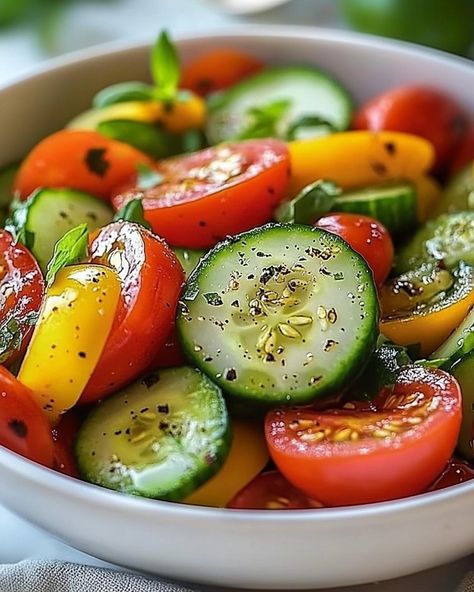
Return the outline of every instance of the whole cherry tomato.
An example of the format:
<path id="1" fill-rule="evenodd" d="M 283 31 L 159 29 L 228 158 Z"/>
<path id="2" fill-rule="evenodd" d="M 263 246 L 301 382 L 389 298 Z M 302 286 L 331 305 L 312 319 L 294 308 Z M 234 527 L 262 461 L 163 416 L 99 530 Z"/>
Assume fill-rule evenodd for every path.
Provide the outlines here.
<path id="1" fill-rule="evenodd" d="M 34 401 L 30 390 L 22 384 L 4 367 L 0 366 L 0 444 L 13 451 L 31 460 L 48 467 L 53 467 L 54 457 L 52 436 L 49 422 L 39 407 Z"/>
<path id="2" fill-rule="evenodd" d="M 466 461 L 453 458 L 452 457 L 443 471 L 433 484 L 426 491 L 435 491 L 463 483 L 470 480 L 474 479 L 474 468 Z"/>
<path id="3" fill-rule="evenodd" d="M 394 251 L 392 240 L 389 233 L 381 223 L 370 217 L 358 214 L 344 213 L 333 213 L 320 218 L 315 225 L 341 237 L 366 260 L 373 273 L 376 285 L 381 286 L 389 274 L 392 266 Z"/>
<path id="4" fill-rule="evenodd" d="M 466 166 L 474 161 L 474 122 L 471 121 L 464 137 L 458 145 L 449 162 L 449 174 L 453 175 L 464 168 Z"/>
<path id="5" fill-rule="evenodd" d="M 31 336 L 44 293 L 44 282 L 42 273 L 38 264 L 29 251 L 20 243 L 15 243 L 9 232 L 0 229 L 0 364 L 7 364 L 13 362 L 25 349 Z"/>
<path id="6" fill-rule="evenodd" d="M 258 72 L 263 68 L 263 63 L 254 57 L 234 49 L 220 48 L 208 52 L 195 58 L 183 67 L 180 87 L 193 91 L 202 96 L 231 87 L 241 80 Z"/>
<path id="7" fill-rule="evenodd" d="M 279 410 L 268 413 L 265 429 L 270 454 L 278 468 L 291 483 L 310 497 L 332 506 L 369 503 L 406 497 L 424 491 L 442 471 L 454 451 L 461 424 L 461 392 L 458 384 L 452 376 L 440 370 L 426 369 L 420 365 L 401 369 L 393 388 L 385 388 L 372 403 L 365 404 L 354 402 L 346 403 L 342 409 L 316 411 L 309 408 Z"/>
<path id="8" fill-rule="evenodd" d="M 403 132 L 421 136 L 433 144 L 436 154 L 435 170 L 440 171 L 444 168 L 452 153 L 462 139 L 466 131 L 467 123 L 467 116 L 456 101 L 442 91 L 422 86 L 403 86 L 385 92 L 369 100 L 354 116 L 354 129 L 368 129 L 374 131 L 386 130 Z"/>
<path id="9" fill-rule="evenodd" d="M 278 140 L 252 140 L 219 146 L 161 161 L 156 168 L 160 176 L 159 183 L 154 187 L 144 190 L 130 185 L 119 190 L 112 200 L 117 211 L 133 198 L 141 198 L 147 219 L 156 233 L 172 245 L 187 248 L 204 248 L 212 246 L 227 236 L 251 229 L 270 221 L 275 208 L 285 195 L 289 177 L 289 157 L 286 145 Z"/>

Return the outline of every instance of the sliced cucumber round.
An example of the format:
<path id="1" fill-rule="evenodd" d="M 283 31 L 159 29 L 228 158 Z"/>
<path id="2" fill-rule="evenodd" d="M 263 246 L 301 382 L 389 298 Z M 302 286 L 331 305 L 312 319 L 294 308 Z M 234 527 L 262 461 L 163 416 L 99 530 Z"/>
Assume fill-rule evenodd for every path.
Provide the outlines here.
<path id="1" fill-rule="evenodd" d="M 43 271 L 46 271 L 47 265 L 53 253 L 55 243 L 71 229 L 80 224 L 86 223 L 90 231 L 106 225 L 112 220 L 113 214 L 111 208 L 104 201 L 86 193 L 70 189 L 41 189 L 24 202 L 12 213 L 11 224 L 18 230 L 24 229 L 28 239 L 28 245 L 38 261 Z"/>
<path id="2" fill-rule="evenodd" d="M 415 187 L 412 183 L 403 181 L 392 181 L 380 185 L 372 186 L 345 192 L 337 198 L 333 210 L 363 214 L 370 216 L 378 220 L 388 229 L 391 234 L 399 234 L 407 231 L 417 225 L 417 196 Z"/>
<path id="3" fill-rule="evenodd" d="M 269 224 L 220 243 L 201 261 L 187 282 L 178 314 L 177 325 L 185 352 L 209 377 L 235 398 L 267 406 L 301 403 L 338 391 L 359 373 L 373 350 L 378 333 L 378 301 L 372 275 L 365 261 L 340 238 L 324 230 L 301 225 L 283 224 Z"/>
<path id="4" fill-rule="evenodd" d="M 474 210 L 474 161 L 469 163 L 466 167 L 459 172 L 450 180 L 443 193 L 441 198 L 435 207 L 433 214 L 435 216 L 445 213 L 452 213 L 461 211 Z"/>
<path id="5" fill-rule="evenodd" d="M 430 359 L 441 359 L 446 358 L 447 360 L 443 367 L 449 367 L 460 358 L 474 350 L 474 308 L 472 308 L 464 320 L 440 347 L 431 354 Z"/>
<path id="6" fill-rule="evenodd" d="M 80 473 L 89 482 L 125 493 L 152 498 L 178 501 L 184 498 L 218 471 L 227 456 L 230 444 L 230 431 L 227 410 L 219 388 L 197 370 L 187 367 L 180 367 L 156 372 L 129 386 L 122 392 L 107 399 L 94 408 L 82 426 L 77 437 L 75 450 Z"/>
<path id="7" fill-rule="evenodd" d="M 465 211 L 452 214 L 445 214 L 426 223 L 400 251 L 397 256 L 396 265 L 396 273 L 400 274 L 417 267 L 425 261 L 441 261 L 449 268 L 454 267 L 460 260 L 474 266 L 474 211 L 469 212 Z"/>
<path id="8" fill-rule="evenodd" d="M 210 101 L 207 125 L 207 136 L 211 144 L 244 137 L 251 128 L 259 129 L 266 124 L 269 129 L 265 134 L 286 139 L 290 129 L 294 129 L 296 123 L 300 120 L 306 137 L 311 136 L 311 127 L 307 128 L 303 121 L 313 118 L 321 121 L 320 125 L 314 128 L 314 135 L 319 135 L 325 122 L 338 131 L 346 129 L 349 125 L 352 113 L 352 101 L 346 90 L 337 81 L 327 74 L 310 66 L 270 67 L 230 88 L 230 90 L 215 95 Z M 274 106 L 278 106 L 278 118 L 272 120 L 275 116 Z M 254 121 L 258 117 L 260 121 Z"/>
<path id="9" fill-rule="evenodd" d="M 473 379 L 474 373 L 474 351 L 472 351 L 460 359 L 451 371 L 451 373 L 457 380 L 461 388 L 463 404 L 463 417 L 461 429 L 458 442 L 458 447 L 459 451 L 463 457 L 470 461 L 474 461 L 474 383 Z"/>
<path id="10" fill-rule="evenodd" d="M 197 250 L 187 249 L 177 247 L 172 249 L 180 262 L 187 277 L 189 276 L 198 264 L 201 259 L 205 256 L 205 251 L 201 250 Z"/>

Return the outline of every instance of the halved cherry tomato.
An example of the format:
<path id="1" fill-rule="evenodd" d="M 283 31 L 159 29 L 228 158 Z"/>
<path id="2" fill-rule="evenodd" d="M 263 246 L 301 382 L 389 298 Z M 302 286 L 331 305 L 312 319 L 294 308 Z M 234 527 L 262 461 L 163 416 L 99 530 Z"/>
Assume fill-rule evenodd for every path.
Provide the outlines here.
<path id="1" fill-rule="evenodd" d="M 389 233 L 381 223 L 370 217 L 358 214 L 344 213 L 334 213 L 320 218 L 315 225 L 341 237 L 366 260 L 373 273 L 376 286 L 381 286 L 389 274 L 392 266 L 394 251 L 392 240 Z"/>
<path id="2" fill-rule="evenodd" d="M 186 359 L 182 350 L 176 329 L 174 326 L 164 345 L 161 347 L 152 363 L 151 362 L 150 369 L 152 370 L 156 368 L 165 368 L 181 366 L 186 364 Z"/>
<path id="3" fill-rule="evenodd" d="M 252 56 L 236 50 L 225 48 L 213 50 L 197 57 L 183 67 L 180 86 L 193 91 L 201 96 L 205 96 L 213 92 L 229 88 L 243 79 L 252 75 L 263 69 L 263 63 Z"/>
<path id="4" fill-rule="evenodd" d="M 443 371 L 414 366 L 401 370 L 393 389 L 385 388 L 369 406 L 347 402 L 343 408 L 316 412 L 308 408 L 271 411 L 266 418 L 266 436 L 271 455 L 278 468 L 291 483 L 310 497 L 332 506 L 369 503 L 400 498 L 424 491 L 442 471 L 454 451 L 461 423 L 461 392 L 458 384 L 453 377 Z"/>
<path id="5" fill-rule="evenodd" d="M 435 491 L 463 483 L 470 480 L 474 479 L 474 468 L 466 461 L 455 458 L 451 458 L 447 465 L 441 474 L 431 486 L 426 491 Z"/>
<path id="6" fill-rule="evenodd" d="M 21 243 L 15 243 L 9 232 L 0 229 L 0 363 L 7 364 L 18 358 L 25 349 L 31 336 L 44 293 L 44 286 L 43 275 L 37 262 L 27 249 Z"/>
<path id="7" fill-rule="evenodd" d="M 354 120 L 354 129 L 368 129 L 374 131 L 388 130 L 410 133 L 425 138 L 433 144 L 436 154 L 435 170 L 441 170 L 447 162 L 452 152 L 464 135 L 467 124 L 467 117 L 457 102 L 443 92 L 428 87 L 418 86 L 403 86 L 385 92 L 368 101 L 356 114 Z"/>
<path id="8" fill-rule="evenodd" d="M 452 175 L 461 170 L 471 162 L 474 161 L 474 121 L 471 121 L 464 137 L 455 150 L 449 163 L 449 173 Z"/>
<path id="9" fill-rule="evenodd" d="M 141 198 L 146 218 L 155 232 L 174 246 L 189 248 L 204 248 L 212 246 L 226 236 L 254 228 L 271 220 L 273 211 L 285 194 L 289 175 L 289 160 L 288 151 L 285 144 L 276 140 L 253 140 L 206 149 L 198 152 L 161 161 L 157 166 L 157 172 L 163 177 L 158 185 L 145 191 L 131 186 L 122 189 L 113 198 L 113 205 L 118 210 L 132 199 Z"/>
<path id="10" fill-rule="evenodd" d="M 54 444 L 54 468 L 58 471 L 72 477 L 79 477 L 79 474 L 74 454 L 74 445 L 75 439 L 84 418 L 80 409 L 76 407 L 72 410 L 61 416 L 59 423 L 53 428 L 52 432 Z"/>
<path id="11" fill-rule="evenodd" d="M 242 509 L 284 510 L 297 509 L 306 509 L 322 507 L 322 504 L 310 498 L 290 484 L 279 471 L 270 471 L 259 475 L 234 496 L 234 498 L 227 504 L 227 508 Z"/>
<path id="12" fill-rule="evenodd" d="M 127 222 L 115 222 L 101 229 L 90 245 L 90 262 L 112 267 L 120 277 L 122 284 L 121 290 L 122 296 L 110 335 L 94 372 L 81 397 L 81 403 L 88 403 L 107 396 L 135 378 L 148 368 L 167 338 L 173 325 L 177 303 L 184 280 L 184 273 L 178 260 L 166 243 L 138 224 Z"/>
<path id="13" fill-rule="evenodd" d="M 138 163 L 149 164 L 150 158 L 129 145 L 107 138 L 93 131 L 63 130 L 49 136 L 36 145 L 26 158 L 20 168 L 15 181 L 14 189 L 22 198 L 26 198 L 39 187 L 66 187 L 81 190 L 108 200 L 115 186 L 122 184 L 136 173 Z"/>
<path id="14" fill-rule="evenodd" d="M 52 467 L 54 458 L 53 449 L 53 441 L 49 423 L 39 407 L 34 401 L 30 390 L 22 384 L 4 367 L 0 366 L 0 444 L 13 451 L 25 457 L 48 467 Z"/>

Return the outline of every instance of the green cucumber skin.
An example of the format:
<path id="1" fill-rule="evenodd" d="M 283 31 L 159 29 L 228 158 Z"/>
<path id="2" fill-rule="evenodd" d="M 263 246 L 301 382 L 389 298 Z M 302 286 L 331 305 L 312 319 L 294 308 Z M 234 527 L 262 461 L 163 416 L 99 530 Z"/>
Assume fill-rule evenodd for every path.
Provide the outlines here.
<path id="1" fill-rule="evenodd" d="M 474 373 L 474 351 L 472 351 L 459 360 L 450 371 L 459 383 L 461 388 L 463 403 L 463 418 L 458 443 L 458 449 L 462 456 L 471 462 L 474 461 L 474 383 L 473 379 Z"/>
<path id="2" fill-rule="evenodd" d="M 47 265 L 53 253 L 54 244 L 69 230 L 82 223 L 86 223 L 90 231 L 103 226 L 112 221 L 113 214 L 111 209 L 104 201 L 86 193 L 70 189 L 41 189 L 25 202 L 25 226 L 26 230 L 32 238 L 31 250 L 37 259 L 43 271 L 46 271 Z M 79 206 L 84 211 L 73 211 Z M 57 207 L 62 203 L 61 209 Z"/>
<path id="3" fill-rule="evenodd" d="M 409 183 L 398 184 L 394 184 L 369 187 L 343 193 L 340 197 L 337 197 L 333 210 L 360 214 L 369 216 L 381 222 L 392 235 L 398 235 L 408 231 L 417 225 L 417 199 L 415 187 Z"/>
<path id="4" fill-rule="evenodd" d="M 346 89 L 336 80 L 326 73 L 310 66 L 271 67 L 244 80 L 226 91 L 222 91 L 211 97 L 209 104 L 209 113 L 206 131 L 209 142 L 215 144 L 237 138 L 246 126 L 242 113 L 236 114 L 235 105 L 241 104 L 242 98 L 249 96 L 249 101 L 245 100 L 246 107 L 243 111 L 244 114 L 248 108 L 261 106 L 280 99 L 294 100 L 295 96 L 292 79 L 305 81 L 313 79 L 313 83 L 324 86 L 326 94 L 330 95 L 325 103 L 330 104 L 330 109 L 318 110 L 317 101 L 312 102 L 311 108 L 305 109 L 297 109 L 288 123 L 288 129 L 294 120 L 304 115 L 318 115 L 325 119 L 338 131 L 342 131 L 348 128 L 352 119 L 353 102 Z M 233 132 L 226 130 L 226 126 L 221 123 L 221 118 L 227 119 L 234 119 L 238 122 Z M 266 90 L 264 100 L 259 100 L 259 87 L 264 88 L 274 84 L 277 89 L 269 94 Z M 287 139 L 284 133 L 282 139 Z M 333 108 L 337 104 L 336 112 Z"/>
<path id="5" fill-rule="evenodd" d="M 180 367 L 156 371 L 101 402 L 92 409 L 78 433 L 75 444 L 75 455 L 79 472 L 85 480 L 94 484 L 130 495 L 170 501 L 180 501 L 217 473 L 225 461 L 229 452 L 232 438 L 231 428 L 225 402 L 220 389 L 196 369 L 189 367 Z M 183 392 L 179 389 L 180 379 L 187 374 L 199 380 L 199 388 L 191 394 L 200 401 L 199 413 L 205 413 L 212 409 L 212 428 L 216 433 L 208 451 L 204 450 L 187 449 L 184 442 L 176 446 L 192 459 L 194 466 L 176 476 L 176 481 L 173 485 L 166 487 L 158 483 L 144 487 L 127 480 L 127 476 L 111 476 L 111 460 L 99 459 L 104 446 L 111 447 L 106 443 L 101 445 L 100 438 L 121 438 L 123 434 L 116 435 L 116 426 L 122 426 L 124 421 L 130 421 L 131 412 L 140 413 L 133 405 L 141 395 L 140 390 L 149 389 L 152 393 L 147 400 L 147 407 L 153 408 L 153 401 L 160 403 L 159 395 L 154 395 L 154 390 L 168 380 L 177 382 L 175 391 L 178 397 Z M 204 422 L 194 412 L 187 427 L 192 430 L 192 424 L 202 426 Z M 137 471 L 154 464 L 141 461 L 143 467 L 136 466 Z M 181 411 L 180 419 L 170 419 L 170 427 L 184 417 Z M 124 447 L 123 442 L 117 445 L 117 453 Z M 173 406 L 173 399 L 167 398 L 171 409 Z M 157 421 L 163 419 L 168 420 L 168 416 L 160 416 Z M 184 434 L 192 439 L 190 431 Z M 126 449 L 134 444 L 126 443 Z M 178 441 L 179 435 L 171 439 Z M 130 468 L 125 461 L 123 466 Z"/>
<path id="6" fill-rule="evenodd" d="M 353 262 L 361 273 L 361 283 L 366 282 L 366 291 L 364 295 L 368 303 L 364 311 L 371 317 L 356 339 L 357 344 L 351 354 L 338 364 L 330 380 L 323 386 L 309 386 L 290 392 L 280 392 L 277 396 L 265 394 L 237 380 L 230 382 L 222 376 L 217 376 L 214 365 L 205 362 L 204 357 L 196 352 L 187 328 L 186 309 L 191 308 L 194 300 L 201 297 L 205 291 L 199 287 L 200 277 L 205 275 L 207 270 L 219 264 L 219 260 L 228 250 L 235 251 L 244 243 L 257 239 L 256 245 L 260 245 L 259 238 L 267 232 L 282 232 L 282 244 L 285 244 L 285 233 L 289 233 L 288 242 L 296 243 L 299 235 L 315 234 L 315 239 L 321 232 L 327 241 L 348 250 L 348 245 L 338 237 L 330 233 L 306 226 L 293 224 L 275 224 L 271 223 L 228 239 L 214 247 L 201 261 L 188 280 L 180 303 L 177 320 L 177 328 L 185 355 L 202 371 L 218 384 L 229 398 L 229 406 L 238 410 L 238 415 L 246 415 L 245 408 L 248 404 L 250 415 L 254 410 L 258 413 L 278 406 L 305 403 L 341 390 L 362 372 L 370 355 L 374 351 L 378 334 L 378 324 L 379 314 L 377 296 L 371 273 L 364 259 L 349 248 Z M 273 261 L 267 261 L 270 266 Z"/>
<path id="7" fill-rule="evenodd" d="M 474 211 L 464 211 L 451 214 L 444 214 L 435 219 L 429 221 L 415 233 L 413 237 L 403 246 L 396 256 L 395 273 L 400 274 L 415 268 L 424 262 L 442 260 L 447 268 L 451 268 L 461 261 L 474 266 Z"/>
<path id="8" fill-rule="evenodd" d="M 471 162 L 451 179 L 444 190 L 440 200 L 436 205 L 433 212 L 432 217 L 436 217 L 445 213 L 453 213 L 463 211 L 474 210 L 474 162 Z"/>
<path id="9" fill-rule="evenodd" d="M 199 263 L 201 259 L 205 256 L 206 252 L 202 250 L 197 250 L 187 249 L 176 247 L 172 249 L 177 257 L 182 266 L 186 276 L 188 278 Z"/>
<path id="10" fill-rule="evenodd" d="M 431 354 L 429 359 L 433 360 L 447 358 L 447 362 L 443 366 L 443 368 L 447 366 L 448 371 L 454 362 L 465 355 L 469 354 L 474 348 L 474 308 L 473 306 L 464 320 L 438 349 Z"/>

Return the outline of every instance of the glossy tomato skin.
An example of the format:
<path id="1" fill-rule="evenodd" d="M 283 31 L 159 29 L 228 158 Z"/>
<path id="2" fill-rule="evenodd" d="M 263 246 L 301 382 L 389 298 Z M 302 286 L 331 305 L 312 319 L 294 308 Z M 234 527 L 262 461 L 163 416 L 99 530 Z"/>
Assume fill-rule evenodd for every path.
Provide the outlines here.
<path id="1" fill-rule="evenodd" d="M 182 350 L 176 329 L 174 326 L 166 341 L 157 354 L 150 366 L 150 370 L 158 368 L 163 368 L 176 367 L 186 365 L 186 359 Z"/>
<path id="2" fill-rule="evenodd" d="M 12 322 L 18 327 L 20 334 L 19 343 L 0 351 L 0 363 L 9 364 L 13 362 L 24 352 L 32 333 L 34 325 L 34 316 L 39 312 L 44 292 L 44 282 L 42 273 L 38 264 L 29 251 L 20 243 L 15 243 L 11 235 L 7 231 L 0 229 L 0 327 Z"/>
<path id="3" fill-rule="evenodd" d="M 215 49 L 195 58 L 183 67 L 181 81 L 181 87 L 192 91 L 201 96 L 205 96 L 217 91 L 223 90 L 258 72 L 263 69 L 263 63 L 254 57 L 237 50 L 226 48 Z"/>
<path id="4" fill-rule="evenodd" d="M 72 477 L 79 478 L 79 474 L 74 453 L 74 442 L 83 420 L 86 415 L 83 410 L 76 407 L 61 416 L 59 423 L 54 427 L 52 431 L 54 446 L 54 468 L 59 472 Z"/>
<path id="5" fill-rule="evenodd" d="M 19 382 L 6 368 L 0 366 L 0 444 L 13 451 L 31 460 L 48 467 L 52 467 L 54 462 L 53 441 L 49 423 L 39 407 L 34 401 L 30 390 Z"/>
<path id="6" fill-rule="evenodd" d="M 465 135 L 457 147 L 449 162 L 449 174 L 453 175 L 461 170 L 474 160 L 474 121 L 471 121 Z"/>
<path id="7" fill-rule="evenodd" d="M 210 247 L 226 237 L 261 225 L 271 220 L 275 207 L 284 197 L 289 177 L 289 154 L 285 144 L 275 139 L 247 141 L 210 148 L 198 152 L 161 161 L 156 167 L 163 180 L 155 187 L 144 191 L 132 186 L 121 188 L 111 201 L 117 211 L 130 200 L 139 197 L 142 201 L 146 218 L 155 232 L 173 246 L 198 249 Z"/>
<path id="8" fill-rule="evenodd" d="M 307 509 L 323 507 L 321 503 L 311 499 L 288 482 L 279 471 L 274 470 L 260 474 L 235 495 L 227 505 L 228 508 L 239 509 L 276 510 Z"/>
<path id="9" fill-rule="evenodd" d="M 420 136 L 426 139 L 432 143 L 436 154 L 435 170 L 439 172 L 444 168 L 451 154 L 465 134 L 467 123 L 467 117 L 456 101 L 441 91 L 432 88 L 419 86 L 403 86 L 385 92 L 369 100 L 355 115 L 353 125 L 355 129 L 377 131 L 386 130 L 403 132 Z"/>
<path id="10" fill-rule="evenodd" d="M 443 471 L 433 484 L 426 491 L 435 491 L 463 483 L 474 479 L 474 467 L 472 466 L 466 461 L 455 458 L 452 457 Z"/>
<path id="11" fill-rule="evenodd" d="M 25 200 L 32 192 L 41 187 L 58 188 L 72 188 L 86 192 L 105 199 L 110 198 L 113 189 L 133 176 L 139 164 L 151 164 L 150 158 L 129 145 L 105 137 L 93 131 L 63 130 L 47 137 L 34 147 L 23 162 L 16 177 L 14 190 Z"/>
<path id="12" fill-rule="evenodd" d="M 389 275 L 392 266 L 394 254 L 393 242 L 387 229 L 378 221 L 368 216 L 348 213 L 334 213 L 320 218 L 315 225 L 341 237 L 356 251 L 363 256 L 373 273 L 376 285 L 381 286 Z"/>
<path id="13" fill-rule="evenodd" d="M 184 273 L 177 258 L 165 242 L 140 225 L 128 222 L 115 222 L 101 229 L 92 241 L 90 247 L 90 262 L 107 265 L 115 269 L 122 282 L 121 298 L 112 329 L 96 368 L 80 399 L 80 403 L 90 403 L 110 394 L 134 379 L 148 368 L 165 342 L 173 326 L 178 299 L 184 282 Z"/>
<path id="14" fill-rule="evenodd" d="M 291 483 L 309 496 L 331 506 L 339 506 L 377 502 L 401 498 L 423 492 L 442 471 L 452 454 L 457 442 L 461 419 L 461 395 L 458 383 L 448 374 L 439 370 L 428 370 L 419 366 L 402 370 L 393 389 L 382 393 L 374 403 L 364 409 L 358 404 L 355 408 L 318 412 L 304 409 L 273 411 L 267 416 L 265 431 L 270 454 L 278 468 Z M 329 429 L 331 436 L 319 437 L 314 433 Z M 356 439 L 352 439 L 352 431 L 357 433 Z"/>

